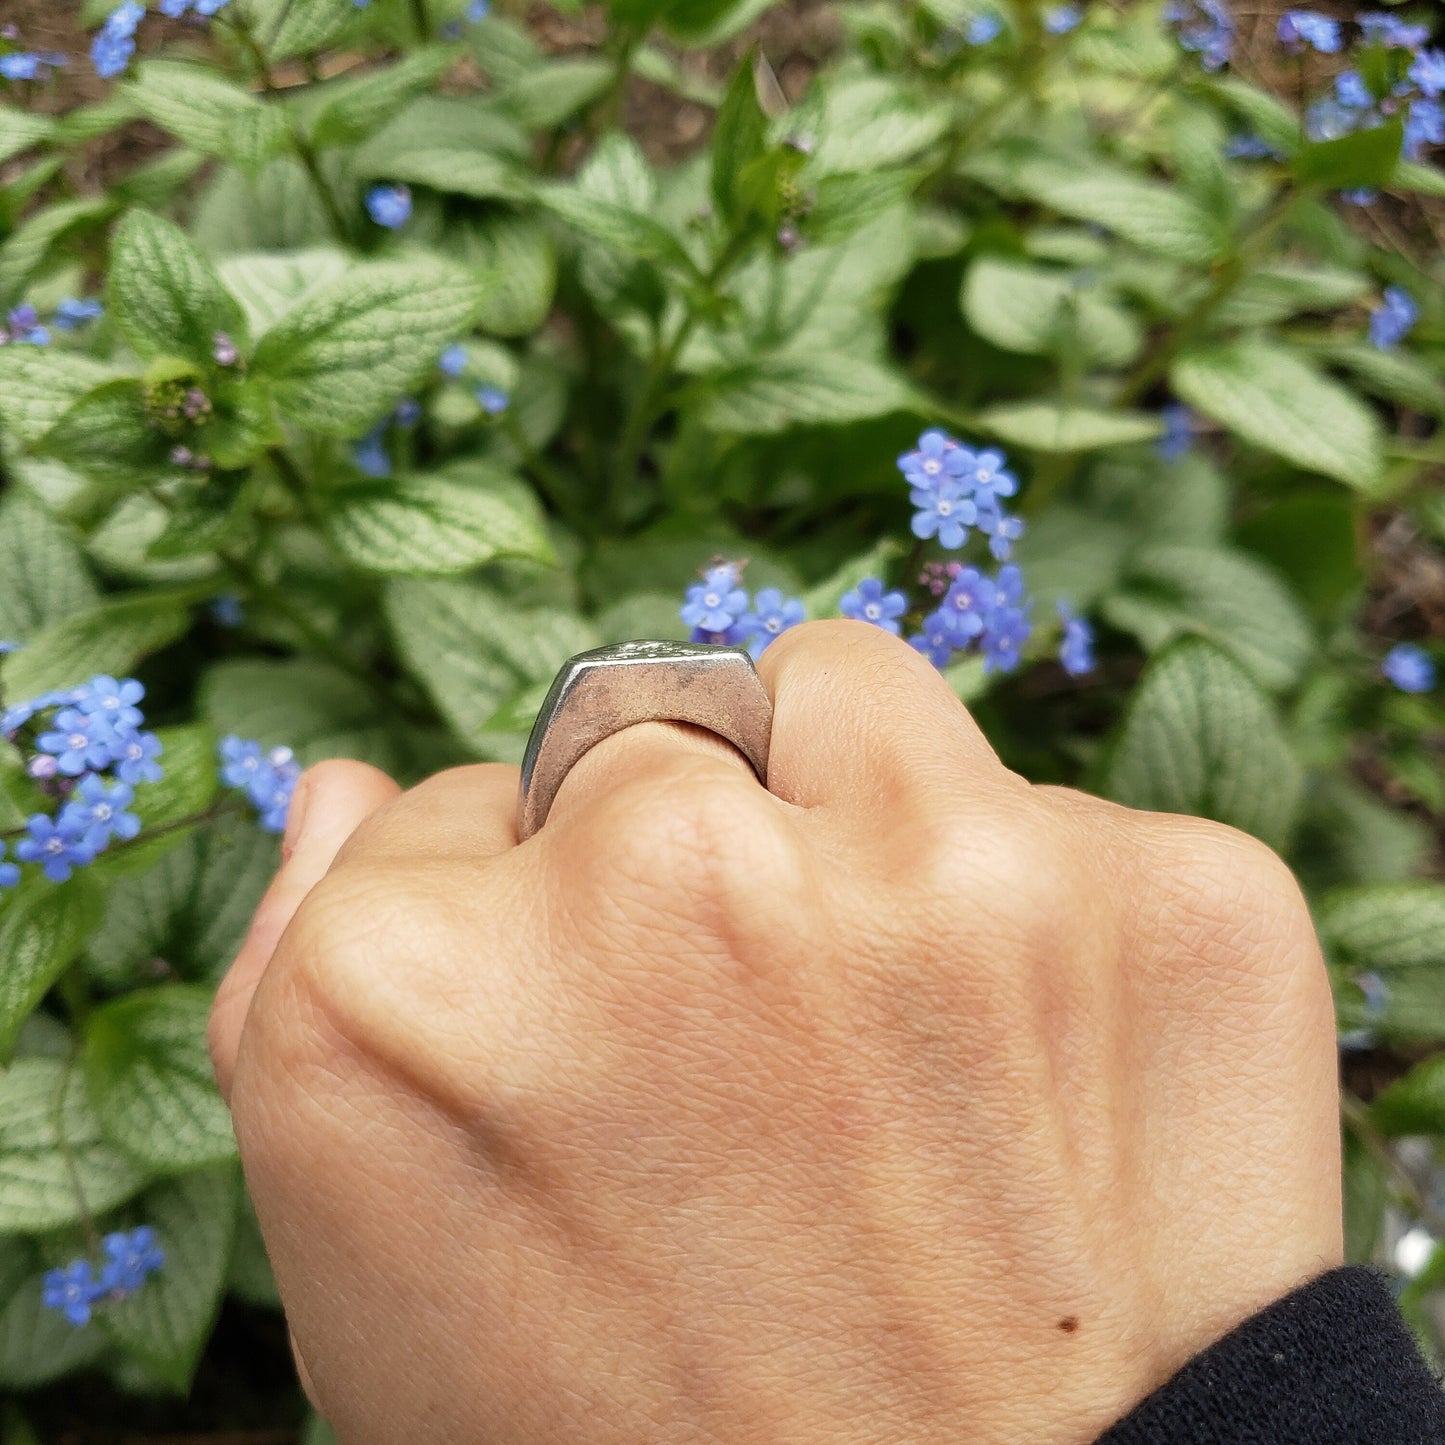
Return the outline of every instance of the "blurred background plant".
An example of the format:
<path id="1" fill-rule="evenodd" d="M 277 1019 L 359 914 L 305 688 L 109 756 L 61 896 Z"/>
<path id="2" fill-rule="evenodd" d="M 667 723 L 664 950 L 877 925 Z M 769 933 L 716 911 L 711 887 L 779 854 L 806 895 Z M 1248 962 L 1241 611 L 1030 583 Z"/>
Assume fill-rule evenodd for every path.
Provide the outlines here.
<path id="1" fill-rule="evenodd" d="M 1250 830 L 1286 854 L 1310 895 L 1336 986 L 1341 1033 L 1350 1254 L 1394 1268 L 1409 1319 L 1434 1350 L 1445 1340 L 1445 883 L 1440 882 L 1445 790 L 1445 453 L 1442 44 L 1433 5 L 1233 13 L 1223 0 L 1073 4 L 963 0 L 617 0 L 589 7 L 458 0 L 11 0 L 0 28 L 0 1229 L 0 1439 L 137 1440 L 177 1430 L 256 1442 L 324 1439 L 294 1386 L 276 1296 L 204 1053 L 206 1006 L 268 878 L 299 767 L 329 755 L 365 757 L 407 781 L 466 758 L 515 759 L 553 670 L 580 648 L 647 635 L 761 647 L 805 617 L 847 614 L 900 633 L 941 667 L 1012 767 L 1144 807 L 1196 812 Z"/>

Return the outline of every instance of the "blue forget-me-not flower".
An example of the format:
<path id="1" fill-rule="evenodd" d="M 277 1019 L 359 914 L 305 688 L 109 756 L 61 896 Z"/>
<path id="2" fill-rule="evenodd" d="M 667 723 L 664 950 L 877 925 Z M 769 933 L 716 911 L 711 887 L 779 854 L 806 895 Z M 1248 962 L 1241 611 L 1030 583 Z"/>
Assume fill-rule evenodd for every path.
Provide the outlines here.
<path id="1" fill-rule="evenodd" d="M 844 595 L 840 602 L 840 611 L 844 617 L 870 623 L 896 636 L 901 634 L 901 619 L 908 609 L 907 597 L 900 591 L 887 591 L 879 578 L 864 578 L 854 589 Z"/>
<path id="2" fill-rule="evenodd" d="M 1398 643 L 1388 652 L 1381 665 L 1384 676 L 1397 688 L 1408 693 L 1426 693 L 1436 685 L 1437 671 L 1434 661 L 1424 649 L 1414 643 Z"/>
<path id="3" fill-rule="evenodd" d="M 44 1307 L 61 1312 L 70 1324 L 78 1328 L 88 1325 L 92 1317 L 93 1306 L 103 1292 L 89 1262 L 85 1260 L 76 1260 L 68 1265 L 50 1270 L 45 1276 L 42 1285 L 42 1302 Z"/>
<path id="4" fill-rule="evenodd" d="M 1382 303 L 1371 314 L 1369 326 L 1369 341 L 1375 348 L 1382 350 L 1392 349 L 1409 333 L 1418 318 L 1418 308 L 1410 294 L 1401 287 L 1388 286 L 1384 289 Z"/>
<path id="5" fill-rule="evenodd" d="M 1231 58 L 1235 31 L 1233 17 L 1225 0 L 1170 0 L 1163 12 L 1165 21 L 1175 29 L 1180 45 L 1189 52 L 1198 54 L 1205 69 L 1212 71 L 1223 68 Z"/>
<path id="6" fill-rule="evenodd" d="M 1057 601 L 1057 610 L 1064 629 L 1059 652 L 1059 663 L 1070 676 L 1080 676 L 1092 671 L 1095 665 L 1093 628 L 1087 620 L 1075 613 L 1063 599 Z"/>
<path id="7" fill-rule="evenodd" d="M 140 1226 L 132 1230 L 107 1234 L 101 1243 L 107 1257 L 98 1282 L 104 1294 L 126 1296 L 140 1288 L 150 1276 L 164 1267 L 166 1255 L 158 1244 L 156 1232 L 151 1226 Z"/>
<path id="8" fill-rule="evenodd" d="M 1388 12 L 1373 11 L 1360 13 L 1356 18 L 1366 42 L 1392 48 L 1415 50 L 1427 43 L 1430 37 L 1430 28 L 1426 25 L 1409 23 Z"/>
<path id="9" fill-rule="evenodd" d="M 398 229 L 406 224 L 412 213 L 412 199 L 410 189 L 403 184 L 377 184 L 368 189 L 365 199 L 366 208 L 374 223 L 387 229 Z"/>
<path id="10" fill-rule="evenodd" d="M 222 779 L 228 786 L 242 790 L 259 813 L 262 826 L 268 831 L 280 833 L 284 830 L 290 802 L 302 770 L 290 748 L 278 747 L 267 750 L 257 741 L 247 740 L 232 735 L 223 739 L 219 746 Z"/>
<path id="11" fill-rule="evenodd" d="M 736 626 L 748 609 L 748 595 L 740 585 L 740 573 L 735 563 L 724 562 L 714 564 L 704 573 L 703 580 L 687 589 L 685 602 L 681 610 L 681 620 L 693 630 L 710 633 L 725 633 Z"/>
<path id="12" fill-rule="evenodd" d="M 1277 31 L 1279 39 L 1291 50 L 1297 51 L 1307 46 L 1321 53 L 1330 54 L 1338 53 L 1344 44 L 1339 22 L 1329 16 L 1309 10 L 1291 10 L 1285 12 L 1278 22 Z"/>
<path id="13" fill-rule="evenodd" d="M 779 588 L 763 588 L 756 594 L 746 612 L 740 617 L 738 625 L 748 640 L 749 650 L 755 658 L 783 632 L 803 622 L 806 616 L 805 607 L 801 600 L 787 597 Z"/>

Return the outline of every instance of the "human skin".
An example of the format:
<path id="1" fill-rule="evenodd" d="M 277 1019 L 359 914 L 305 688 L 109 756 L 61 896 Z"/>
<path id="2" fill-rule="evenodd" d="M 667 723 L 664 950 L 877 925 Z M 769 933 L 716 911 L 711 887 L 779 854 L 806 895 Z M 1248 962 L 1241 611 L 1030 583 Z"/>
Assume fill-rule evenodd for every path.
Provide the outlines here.
<path id="1" fill-rule="evenodd" d="M 1342 1259 L 1333 1011 L 1320 953 L 1295 881 L 1274 853 L 1242 833 L 1192 818 L 1134 812 L 1069 790 L 1033 786 L 1004 768 L 939 674 L 902 642 L 857 622 L 792 629 L 765 652 L 759 670 L 776 704 L 769 793 L 724 742 L 672 724 L 634 726 L 594 748 L 568 777 L 541 832 L 516 844 L 516 770 L 489 765 L 446 772 L 407 792 L 360 763 L 323 764 L 301 780 L 279 876 L 216 1002 L 211 1047 L 309 1388 L 346 1445 L 412 1442 L 862 1445 L 1081 1445 L 1092 1440 L 1191 1357 L 1263 1305 Z"/>

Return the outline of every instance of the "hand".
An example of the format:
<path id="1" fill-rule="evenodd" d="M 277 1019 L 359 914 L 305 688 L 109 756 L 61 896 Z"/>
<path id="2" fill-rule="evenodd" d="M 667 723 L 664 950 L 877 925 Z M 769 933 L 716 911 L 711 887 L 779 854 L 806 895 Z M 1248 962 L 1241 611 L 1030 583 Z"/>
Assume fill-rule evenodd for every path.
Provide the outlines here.
<path id="1" fill-rule="evenodd" d="M 1067 790 L 1031 786 L 1002 766 L 939 675 L 900 641 L 848 621 L 798 627 L 769 648 L 759 668 L 776 702 L 770 795 L 724 742 L 670 724 L 633 727 L 596 747 L 568 777 L 540 834 L 515 844 L 515 770 L 492 765 L 447 772 L 406 793 L 359 764 L 323 764 L 301 782 L 286 862 L 215 1007 L 213 1051 L 282 1295 L 318 1401 L 344 1442 L 620 1442 L 1056 1444 L 1089 1441 L 1232 1325 L 1342 1257 L 1331 997 L 1308 916 L 1285 865 L 1252 838 L 1197 819 L 1134 812 Z"/>

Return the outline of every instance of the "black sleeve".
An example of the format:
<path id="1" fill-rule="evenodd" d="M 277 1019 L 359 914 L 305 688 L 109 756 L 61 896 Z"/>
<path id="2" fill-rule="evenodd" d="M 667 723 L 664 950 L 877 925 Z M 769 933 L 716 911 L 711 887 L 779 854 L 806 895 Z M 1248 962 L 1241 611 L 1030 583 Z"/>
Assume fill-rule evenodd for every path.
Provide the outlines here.
<path id="1" fill-rule="evenodd" d="M 1096 1445 L 1441 1445 L 1445 1440 L 1445 1393 L 1421 1356 L 1380 1274 L 1366 1268 L 1348 1267 L 1329 1272 L 1254 1316 L 1192 1361 L 1100 1438 Z"/>

